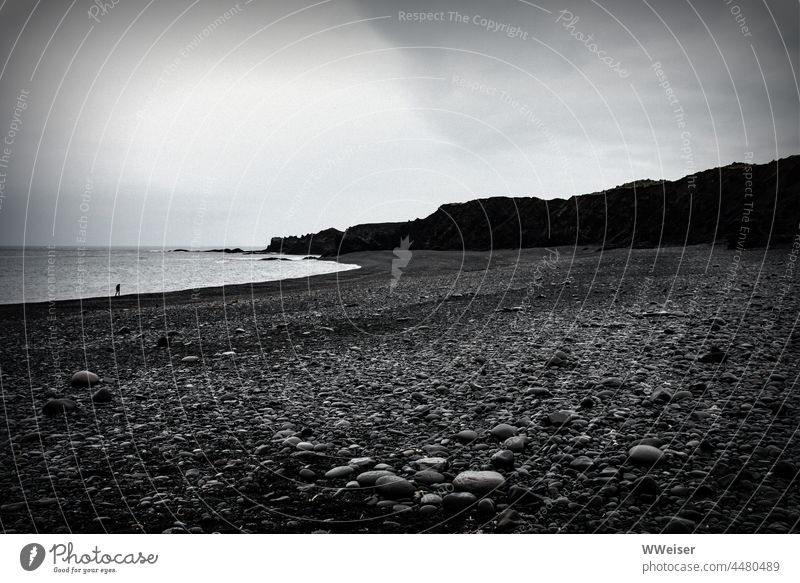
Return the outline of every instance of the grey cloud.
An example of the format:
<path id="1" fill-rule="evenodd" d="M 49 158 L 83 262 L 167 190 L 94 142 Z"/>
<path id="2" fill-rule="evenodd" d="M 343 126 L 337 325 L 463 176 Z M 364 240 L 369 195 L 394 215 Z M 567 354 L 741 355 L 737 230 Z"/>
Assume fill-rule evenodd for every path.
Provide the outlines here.
<path id="1" fill-rule="evenodd" d="M 32 9 L 28 3 L 10 0 L 0 12 L 0 59 L 11 58 L 0 84 L 0 137 L 8 132 L 20 89 L 30 90 L 30 103 L 13 146 L 0 213 L 0 244 L 27 244 L 73 243 L 88 177 L 95 185 L 89 212 L 92 244 L 184 244 L 199 232 L 203 245 L 262 245 L 273 235 L 374 220 L 409 219 L 426 214 L 442 203 L 494 194 L 561 196 L 599 190 L 637 178 L 677 178 L 693 169 L 681 155 L 682 132 L 689 131 L 695 170 L 743 159 L 748 150 L 757 163 L 800 152 L 800 99 L 797 92 L 798 4 L 789 2 L 741 3 L 748 36 L 724 2 L 541 1 L 544 12 L 520 1 L 333 1 L 287 16 L 314 3 L 251 2 L 121 2 L 95 21 L 86 14 L 93 3 L 81 0 L 65 18 L 66 4 L 41 2 L 11 54 L 11 46 Z M 400 22 L 398 12 L 459 11 L 468 21 Z M 596 50 L 618 62 L 628 75 L 624 77 L 600 60 Z M 670 98 L 651 64 L 658 61 L 674 95 Z M 575 23 L 555 22 L 561 9 L 579 17 Z M 496 22 L 497 30 L 473 20 L 478 16 Z M 683 107 L 683 129 L 673 111 Z"/>

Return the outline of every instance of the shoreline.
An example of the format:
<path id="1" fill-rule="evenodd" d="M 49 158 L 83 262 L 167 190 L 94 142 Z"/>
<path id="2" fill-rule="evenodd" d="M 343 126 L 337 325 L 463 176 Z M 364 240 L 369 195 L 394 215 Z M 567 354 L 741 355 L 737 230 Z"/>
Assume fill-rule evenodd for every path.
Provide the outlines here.
<path id="1" fill-rule="evenodd" d="M 340 263 L 357 264 L 358 268 L 329 273 L 278 280 L 196 288 L 163 292 L 155 292 L 140 294 L 124 294 L 118 297 L 110 296 L 97 296 L 86 298 L 6 304 L 0 304 L 0 317 L 24 310 L 35 315 L 53 308 L 66 311 L 82 310 L 89 311 L 100 309 L 127 309 L 185 302 L 202 303 L 224 298 L 239 299 L 248 297 L 257 298 L 269 295 L 308 289 L 311 285 L 323 287 L 342 285 L 373 278 L 381 279 L 391 273 L 391 263 L 394 257 L 392 250 L 358 252 L 341 255 L 335 258 L 321 258 L 317 260 Z M 480 251 L 436 251 L 423 250 L 415 251 L 416 259 L 410 267 L 411 272 L 428 271 L 436 265 L 452 264 L 452 258 L 461 256 L 474 259 L 485 254 Z M 524 252 L 537 251 L 538 247 L 524 250 L 499 250 L 494 253 L 504 256 Z"/>
<path id="2" fill-rule="evenodd" d="M 391 271 L 391 263 L 394 258 L 392 250 L 377 251 L 360 251 L 332 257 L 317 257 L 316 261 L 356 264 L 358 268 L 335 272 L 277 280 L 226 285 L 139 294 L 124 294 L 117 298 L 113 296 L 96 296 L 80 299 L 47 300 L 32 302 L 0 304 L 0 316 L 25 309 L 35 313 L 52 308 L 93 310 L 103 308 L 116 308 L 129 309 L 133 307 L 147 306 L 175 300 L 201 302 L 229 296 L 238 299 L 249 296 L 254 298 L 276 293 L 295 291 L 309 288 L 312 278 L 315 284 L 324 286 L 345 284 L 367 278 L 383 275 Z M 529 247 L 518 249 L 500 249 L 491 251 L 411 250 L 417 258 L 411 265 L 412 272 L 429 270 L 448 261 L 432 261 L 431 265 L 420 265 L 420 260 L 427 261 L 428 256 L 454 257 L 459 256 L 474 258 L 492 254 L 503 257 L 529 255 L 546 251 L 548 247 Z M 578 254 L 589 254 L 617 252 L 667 251 L 685 247 L 676 245 L 666 245 L 659 247 L 613 247 L 601 248 L 589 245 L 581 247 L 582 251 L 578 251 L 578 246 L 556 246 L 556 248 Z M 725 249 L 723 240 L 712 243 L 703 243 L 686 246 L 687 249 Z M 782 243 L 768 247 L 747 248 L 748 252 L 765 252 L 792 248 L 790 244 Z"/>
<path id="3" fill-rule="evenodd" d="M 358 268 L 329 273 L 267 281 L 184 289 L 164 292 L 154 292 L 139 294 L 123 294 L 119 297 L 111 296 L 96 296 L 79 299 L 62 299 L 51 301 L 47 300 L 34 302 L 0 304 L 0 316 L 25 309 L 36 312 L 52 308 L 72 310 L 77 308 L 85 310 L 93 310 L 103 308 L 129 308 L 141 306 L 151 306 L 160 302 L 182 301 L 191 300 L 196 302 L 209 301 L 215 298 L 226 296 L 240 297 L 244 295 L 258 295 L 278 292 L 282 289 L 291 290 L 302 289 L 310 278 L 319 279 L 330 278 L 337 279 L 337 275 L 353 272 L 364 272 L 366 266 L 359 264 Z M 369 259 L 365 258 L 367 270 L 376 268 Z M 336 260 L 336 263 L 349 263 Z M 323 261 L 331 261 L 327 259 L 317 259 Z M 373 255 L 371 252 L 362 255 Z"/>
<path id="4" fill-rule="evenodd" d="M 275 280 L 195 288 L 190 288 L 160 292 L 149 292 L 138 294 L 124 294 L 118 297 L 112 296 L 94 296 L 83 298 L 74 298 L 26 302 L 4 303 L 0 304 L 0 316 L 21 310 L 25 307 L 35 312 L 52 307 L 71 309 L 81 305 L 85 309 L 93 309 L 102 304 L 108 304 L 114 306 L 130 307 L 141 303 L 148 305 L 159 299 L 177 298 L 190 300 L 194 297 L 207 296 L 222 296 L 226 290 L 239 296 L 245 288 L 253 288 L 260 293 L 268 290 L 270 284 L 276 284 L 298 280 L 306 280 L 310 277 L 323 277 L 351 271 L 360 271 L 363 267 L 359 264 L 358 267 L 332 273 L 326 273 Z M 337 260 L 324 258 L 314 258 L 318 261 L 323 261 L 339 263 L 349 263 Z M 286 285 L 290 289 L 294 289 L 295 285 Z M 369 263 L 369 257 L 365 261 Z"/>
<path id="5" fill-rule="evenodd" d="M 167 299 L 200 299 L 200 295 L 217 296 L 222 296 L 225 290 L 239 296 L 245 288 L 252 288 L 258 292 L 268 291 L 268 284 L 277 284 L 299 280 L 306 280 L 310 278 L 319 278 L 362 269 L 360 265 L 358 267 L 331 273 L 325 273 L 308 276 L 301 276 L 276 280 L 194 288 L 137 294 L 123 294 L 119 296 L 95 296 L 84 298 L 76 298 L 0 304 L 0 315 L 4 309 L 17 310 L 27 307 L 36 310 L 53 306 L 58 307 L 73 307 L 77 305 L 87 306 L 91 309 L 103 303 L 107 303 L 116 307 L 130 307 L 131 304 L 143 302 L 147 304 L 158 298 Z M 287 285 L 288 289 L 296 286 Z"/>

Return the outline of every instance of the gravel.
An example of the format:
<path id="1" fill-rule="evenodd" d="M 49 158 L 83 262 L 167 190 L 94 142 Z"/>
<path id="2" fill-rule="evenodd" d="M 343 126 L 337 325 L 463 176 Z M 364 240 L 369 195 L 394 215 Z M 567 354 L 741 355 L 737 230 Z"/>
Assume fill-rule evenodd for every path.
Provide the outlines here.
<path id="1" fill-rule="evenodd" d="M 57 304 L 55 320 L 49 319 L 48 306 L 27 306 L 24 327 L 20 307 L 1 307 L 5 324 L 0 352 L 7 423 L 1 424 L 0 520 L 8 533 L 177 532 L 315 532 L 414 532 L 647 533 L 796 532 L 800 529 L 797 426 L 800 421 L 800 393 L 793 387 L 800 348 L 792 331 L 800 300 L 797 294 L 781 294 L 788 251 L 742 253 L 700 246 L 651 250 L 560 248 L 560 261 L 553 269 L 534 270 L 543 250 L 494 251 L 487 271 L 488 253 L 415 252 L 398 283 L 390 289 L 391 251 L 343 258 L 365 268 L 332 276 L 214 291 L 201 290 L 198 298 L 177 294 L 134 302 L 102 300 Z M 103 382 L 73 383 L 72 371 L 87 368 Z"/>

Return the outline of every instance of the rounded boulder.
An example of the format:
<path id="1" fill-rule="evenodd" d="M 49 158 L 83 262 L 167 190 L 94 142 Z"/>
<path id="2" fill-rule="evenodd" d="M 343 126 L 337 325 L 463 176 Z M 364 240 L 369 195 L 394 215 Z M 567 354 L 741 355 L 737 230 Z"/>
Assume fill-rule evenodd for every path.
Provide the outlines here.
<path id="1" fill-rule="evenodd" d="M 631 448 L 628 453 L 630 463 L 641 466 L 652 466 L 661 462 L 664 454 L 661 450 L 653 446 L 640 444 Z"/>
<path id="2" fill-rule="evenodd" d="M 87 370 L 83 370 L 74 373 L 71 378 L 71 385 L 74 387 L 90 387 L 99 383 L 100 383 L 100 377 L 96 374 Z"/>
<path id="3" fill-rule="evenodd" d="M 491 492 L 505 483 L 505 478 L 499 473 L 495 471 L 464 471 L 457 475 L 453 481 L 453 485 L 456 490 L 469 492 L 477 494 L 483 494 Z"/>

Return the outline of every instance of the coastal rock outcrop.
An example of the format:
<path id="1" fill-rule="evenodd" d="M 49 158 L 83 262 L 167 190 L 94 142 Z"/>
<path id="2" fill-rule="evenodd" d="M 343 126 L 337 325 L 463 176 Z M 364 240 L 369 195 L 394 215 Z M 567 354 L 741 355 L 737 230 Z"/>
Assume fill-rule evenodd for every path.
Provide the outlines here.
<path id="1" fill-rule="evenodd" d="M 608 248 L 633 246 L 645 248 L 668 244 L 700 244 L 722 239 L 732 248 L 745 248 L 792 241 L 796 228 L 796 217 L 800 216 L 800 154 L 761 165 L 738 163 L 704 171 L 672 181 L 638 180 L 599 192 L 546 201 L 535 197 L 494 197 L 443 205 L 429 216 L 411 221 L 355 225 L 343 231 L 332 228 L 300 236 L 274 237 L 266 251 L 293 254 L 315 254 L 333 256 L 352 252 L 395 249 L 404 237 L 409 237 L 414 249 L 445 250 L 478 250 L 576 245 L 596 245 Z M 745 214 L 747 231 L 741 230 Z"/>

